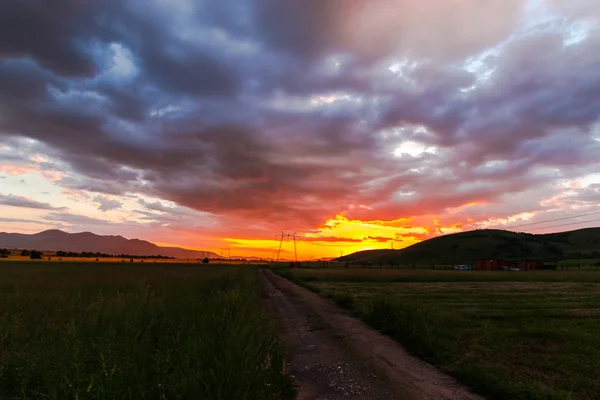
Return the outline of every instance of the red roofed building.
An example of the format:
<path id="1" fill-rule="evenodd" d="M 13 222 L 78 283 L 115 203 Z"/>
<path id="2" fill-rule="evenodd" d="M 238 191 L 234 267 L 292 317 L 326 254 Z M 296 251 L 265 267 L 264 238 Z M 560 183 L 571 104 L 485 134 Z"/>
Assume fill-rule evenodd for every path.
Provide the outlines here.
<path id="1" fill-rule="evenodd" d="M 486 258 L 482 259 L 477 259 L 475 262 L 475 269 L 478 270 L 488 270 L 486 271 L 504 270 L 508 268 L 518 268 L 522 270 L 532 270 L 543 269 L 543 263 L 536 261 L 519 261 L 519 262 L 490 258 Z"/>
<path id="2" fill-rule="evenodd" d="M 522 270 L 534 270 L 543 269 L 543 263 L 538 261 L 520 261 L 522 262 L 518 262 L 518 268 Z"/>
<path id="3" fill-rule="evenodd" d="M 505 268 L 513 268 L 517 267 L 517 263 L 515 262 L 500 259 L 487 258 L 483 259 L 479 259 L 475 260 L 475 270 L 487 270 L 489 271 L 502 270 Z"/>

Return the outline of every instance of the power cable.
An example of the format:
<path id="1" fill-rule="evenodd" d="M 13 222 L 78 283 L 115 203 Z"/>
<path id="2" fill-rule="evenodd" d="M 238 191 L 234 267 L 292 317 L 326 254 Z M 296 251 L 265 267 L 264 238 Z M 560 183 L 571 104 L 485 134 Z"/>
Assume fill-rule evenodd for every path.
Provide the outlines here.
<path id="1" fill-rule="evenodd" d="M 504 229 L 509 229 L 527 226 L 536 225 L 545 223 L 571 219 L 594 215 L 600 215 L 600 211 L 596 212 L 578 215 L 572 216 L 564 217 L 548 220 L 536 222 L 523 224 L 504 227 Z"/>
<path id="2" fill-rule="evenodd" d="M 587 223 L 598 222 L 600 221 L 600 219 L 595 219 L 593 220 L 585 221 L 562 224 L 544 227 L 531 228 L 530 230 L 547 229 L 549 229 L 559 227 L 574 225 L 578 225 Z"/>

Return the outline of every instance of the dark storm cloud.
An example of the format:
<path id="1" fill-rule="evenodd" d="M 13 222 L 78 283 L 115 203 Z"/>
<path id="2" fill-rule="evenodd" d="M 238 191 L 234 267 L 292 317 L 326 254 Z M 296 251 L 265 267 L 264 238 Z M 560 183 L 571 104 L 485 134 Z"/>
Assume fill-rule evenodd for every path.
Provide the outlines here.
<path id="1" fill-rule="evenodd" d="M 39 69 L 33 62 L 21 62 L 10 59 L 5 59 L 0 66 L 0 86 L 2 90 L 0 97 L 3 101 L 3 106 L 7 107 L 8 99 L 18 103 L 14 106 L 27 106 L 27 104 L 19 104 L 20 101 L 31 101 L 46 95 L 46 89 L 48 85 L 56 84 L 60 81 L 50 73 Z"/>
<path id="2" fill-rule="evenodd" d="M 0 194 L 0 205 L 12 206 L 15 207 L 36 209 L 47 210 L 62 210 L 67 209 L 64 207 L 55 207 L 47 203 L 40 202 L 20 196 L 16 195 L 8 194 L 9 195 Z"/>
<path id="3" fill-rule="evenodd" d="M 309 58 L 325 54 L 331 51 L 341 51 L 344 46 L 344 39 L 339 31 L 340 22 L 352 7 L 361 6 L 362 0 L 350 6 L 342 0 L 336 0 L 324 2 L 317 0 L 310 0 L 299 2 L 288 0 L 279 1 L 275 0 L 259 0 L 255 12 L 257 16 L 257 23 L 261 37 L 266 43 L 280 51 Z"/>
<path id="4" fill-rule="evenodd" d="M 87 78 L 98 75 L 107 61 L 101 53 L 102 47 L 110 43 L 123 43 L 134 52 L 143 69 L 143 73 L 153 84 L 170 91 L 194 95 L 214 95 L 232 93 L 236 85 L 235 77 L 224 59 L 219 60 L 219 55 L 207 46 L 203 48 L 186 43 L 175 36 L 173 25 L 166 23 L 156 9 L 141 2 L 108 0 L 100 3 L 74 0 L 25 0 L 4 2 L 0 6 L 0 59 L 31 57 L 44 69 L 63 77 Z"/>
<path id="5" fill-rule="evenodd" d="M 518 192 L 550 178 L 538 168 L 559 167 L 568 172 L 578 165 L 593 163 L 598 144 L 589 133 L 600 114 L 600 35 L 593 30 L 585 40 L 564 47 L 565 29 L 519 28 L 521 1 L 460 2 L 387 0 L 375 1 L 279 1 L 271 0 L 218 2 L 112 0 L 104 2 L 57 0 L 46 2 L 32 0 L 0 4 L 0 136 L 32 138 L 44 144 L 47 153 L 69 165 L 79 176 L 65 176 L 59 184 L 75 189 L 114 195 L 139 193 L 173 201 L 178 205 L 217 214 L 230 214 L 259 221 L 271 219 L 310 226 L 357 204 L 373 207 L 352 209 L 363 218 L 399 217 L 406 213 L 435 212 L 476 200 L 492 202 L 506 192 Z M 392 157 L 393 149 L 407 139 L 438 149 L 435 155 Z M 155 204 L 139 202 L 149 210 L 171 212 Z M 104 210 L 119 205 L 99 202 Z"/>
<path id="6" fill-rule="evenodd" d="M 76 0 L 24 0 L 22 1 L 3 1 L 0 5 L 0 59 L 28 56 L 34 58 L 43 67 L 65 76 L 93 76 L 97 71 L 97 66 L 86 49 L 92 36 L 86 31 L 86 21 L 81 19 L 81 8 Z"/>
<path id="7" fill-rule="evenodd" d="M 292 0 L 258 0 L 255 9 L 258 31 L 263 41 L 279 51 L 308 60 L 333 53 L 350 53 L 368 62 L 399 52 L 411 51 L 427 58 L 459 59 L 495 43 L 510 33 L 518 21 L 521 0 L 492 0 L 484 3 L 470 0 L 458 4 L 443 0 L 432 0 L 420 3 L 409 0 L 357 0 L 350 2 L 343 0 L 320 1 L 310 0 L 299 2 Z"/>

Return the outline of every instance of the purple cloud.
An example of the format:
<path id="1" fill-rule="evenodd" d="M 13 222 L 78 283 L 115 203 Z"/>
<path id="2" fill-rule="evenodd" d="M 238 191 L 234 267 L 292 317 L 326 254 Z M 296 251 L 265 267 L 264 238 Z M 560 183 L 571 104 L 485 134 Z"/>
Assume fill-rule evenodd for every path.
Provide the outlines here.
<path id="1" fill-rule="evenodd" d="M 0 205 L 11 206 L 15 207 L 36 209 L 45 210 L 65 210 L 67 207 L 55 207 L 48 203 L 41 202 L 21 196 L 10 194 L 6 195 L 0 194 Z"/>
<path id="2" fill-rule="evenodd" d="M 565 5 L 537 5 L 523 0 L 465 1 L 460 2 L 391 0 L 367 1 L 231 1 L 200 6 L 194 2 L 182 2 L 183 9 L 135 0 L 95 2 L 57 0 L 50 2 L 10 2 L 0 5 L 0 101 L 4 117 L 0 123 L 0 137 L 16 146 L 27 142 L 60 163 L 53 166 L 69 172 L 57 183 L 65 187 L 93 192 L 102 212 L 122 206 L 113 196 L 137 194 L 174 202 L 180 207 L 174 211 L 159 204 L 139 201 L 149 219 L 158 211 L 177 219 L 182 208 L 219 216 L 224 220 L 250 221 L 264 229 L 287 226 L 309 229 L 340 212 L 371 220 L 444 213 L 475 200 L 489 205 L 525 194 L 531 199 L 513 211 L 538 209 L 543 195 L 552 196 L 560 180 L 572 180 L 598 170 L 600 96 L 600 33 L 592 28 L 600 20 L 591 0 Z M 4 164 L 15 162 L 0 148 Z M 396 148 L 413 150 L 395 155 Z"/>
<path id="3" fill-rule="evenodd" d="M 114 210 L 121 208 L 122 204 L 121 202 L 115 199 L 111 199 L 110 197 L 98 195 L 99 196 L 94 197 L 93 201 L 98 204 L 98 208 L 99 210 L 104 212 Z"/>

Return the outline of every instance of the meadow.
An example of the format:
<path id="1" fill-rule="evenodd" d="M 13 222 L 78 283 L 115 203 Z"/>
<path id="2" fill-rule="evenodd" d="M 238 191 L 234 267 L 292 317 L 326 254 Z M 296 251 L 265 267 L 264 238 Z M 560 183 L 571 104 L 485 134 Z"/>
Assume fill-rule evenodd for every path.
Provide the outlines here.
<path id="1" fill-rule="evenodd" d="M 292 395 L 291 384 L 286 375 L 277 325 L 262 305 L 255 267 L 181 264 L 51 262 L 41 261 L 0 261 L 0 399 L 280 399 Z"/>
<path id="2" fill-rule="evenodd" d="M 479 393 L 491 399 L 600 399 L 600 345 L 600 271 L 557 271 L 505 272 L 338 269 L 278 269 L 278 273 L 334 300 L 370 325 L 397 340 L 410 352 L 430 362 L 453 375 Z"/>
<path id="3" fill-rule="evenodd" d="M 367 282 L 469 282 L 473 281 L 486 282 L 505 282 L 509 281 L 520 282 L 565 282 L 569 281 L 576 282 L 600 282 L 600 270 L 581 269 L 559 270 L 521 271 L 516 272 L 502 271 L 495 272 L 487 271 L 467 271 L 445 270 L 415 269 L 343 268 L 304 268 L 288 270 L 285 266 L 274 269 L 284 275 L 290 272 L 289 279 L 295 279 L 304 282 L 318 281 Z"/>

